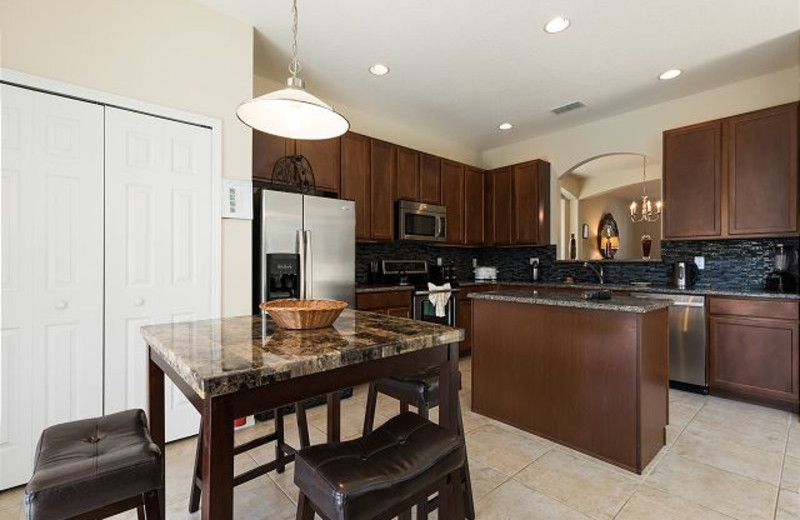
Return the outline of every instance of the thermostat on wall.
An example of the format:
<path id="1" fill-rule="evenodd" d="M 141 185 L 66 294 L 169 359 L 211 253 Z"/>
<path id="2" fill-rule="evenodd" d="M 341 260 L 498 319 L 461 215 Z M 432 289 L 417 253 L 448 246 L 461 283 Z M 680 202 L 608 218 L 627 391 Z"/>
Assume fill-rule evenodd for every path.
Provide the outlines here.
<path id="1" fill-rule="evenodd" d="M 252 220 L 253 216 L 252 201 L 252 182 L 244 180 L 223 179 L 222 202 L 222 218 L 228 218 Z"/>

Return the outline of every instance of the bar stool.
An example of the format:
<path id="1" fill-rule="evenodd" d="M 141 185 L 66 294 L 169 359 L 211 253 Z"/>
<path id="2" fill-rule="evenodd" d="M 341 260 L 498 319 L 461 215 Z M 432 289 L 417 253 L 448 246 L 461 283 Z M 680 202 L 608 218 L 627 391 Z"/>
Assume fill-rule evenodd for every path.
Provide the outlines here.
<path id="1" fill-rule="evenodd" d="M 383 378 L 370 384 L 368 392 L 363 432 L 364 436 L 373 430 L 378 392 L 399 400 L 401 413 L 408 412 L 410 406 L 417 408 L 418 414 L 424 418 L 428 418 L 430 409 L 434 408 L 439 406 L 439 370 L 437 366 L 426 371 L 408 376 Z M 468 465 L 465 461 L 464 473 L 465 505 L 466 517 L 471 520 L 475 519 L 475 511 Z M 437 507 L 437 497 L 432 500 L 419 504 L 418 511 L 427 509 L 429 512 Z M 464 432 L 462 411 L 459 405 L 457 412 L 459 433 L 463 438 Z M 461 374 L 458 371 L 457 389 L 462 389 Z"/>
<path id="2" fill-rule="evenodd" d="M 274 432 L 256 438 L 234 447 L 234 456 L 275 441 L 275 459 L 238 475 L 234 476 L 233 483 L 234 487 L 259 477 L 274 470 L 278 473 L 283 473 L 287 464 L 293 462 L 297 450 L 285 442 L 284 421 L 285 409 L 278 408 L 272 411 L 275 424 Z M 199 510 L 202 486 L 202 459 L 203 437 L 203 425 L 201 420 L 197 444 L 194 468 L 194 475 L 189 500 L 189 512 L 193 513 Z M 307 448 L 310 444 L 306 411 L 304 403 L 300 402 L 294 405 L 300 439 L 300 448 Z"/>
<path id="3" fill-rule="evenodd" d="M 54 520 L 68 518 L 106 518 L 131 509 L 137 510 L 139 520 L 153 520 L 161 520 L 161 513 L 164 507 L 164 470 L 162 452 L 152 441 L 147 426 L 145 411 L 136 409 L 99 417 L 51 426 L 43 431 L 37 447 L 33 475 L 25 489 L 25 510 L 27 520 Z"/>
<path id="4" fill-rule="evenodd" d="M 296 520 L 313 520 L 315 512 L 326 520 L 386 520 L 395 517 L 410 518 L 411 508 L 437 491 L 441 494 L 449 489 L 453 494 L 453 504 L 457 518 L 463 518 L 462 475 L 465 467 L 466 455 L 463 437 L 452 434 L 445 429 L 414 413 L 403 413 L 361 438 L 341 443 L 317 445 L 297 452 L 293 480 L 300 490 Z M 427 519 L 427 511 L 417 514 L 418 520 Z"/>

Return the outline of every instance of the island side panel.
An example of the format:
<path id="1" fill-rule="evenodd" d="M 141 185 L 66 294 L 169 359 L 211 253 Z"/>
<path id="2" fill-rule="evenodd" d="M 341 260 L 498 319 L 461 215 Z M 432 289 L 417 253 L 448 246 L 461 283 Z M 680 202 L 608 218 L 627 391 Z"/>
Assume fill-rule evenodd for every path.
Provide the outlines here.
<path id="1" fill-rule="evenodd" d="M 473 300 L 473 320 L 472 405 L 475 412 L 488 416 L 635 471 L 637 463 L 638 371 L 638 314 L 480 300 Z"/>
<path id="2" fill-rule="evenodd" d="M 666 443 L 666 427 L 668 420 L 669 392 L 669 341 L 668 311 L 667 308 L 640 315 L 640 412 L 641 458 L 638 469 L 644 469 Z"/>

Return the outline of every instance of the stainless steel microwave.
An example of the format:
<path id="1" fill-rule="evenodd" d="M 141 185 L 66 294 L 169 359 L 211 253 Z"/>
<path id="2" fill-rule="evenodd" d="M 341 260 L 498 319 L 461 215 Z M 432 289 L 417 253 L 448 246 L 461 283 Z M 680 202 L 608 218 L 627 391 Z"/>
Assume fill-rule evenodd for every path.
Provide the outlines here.
<path id="1" fill-rule="evenodd" d="M 405 240 L 442 242 L 446 241 L 446 207 L 421 203 L 413 201 L 400 200 L 397 204 L 398 239 Z"/>

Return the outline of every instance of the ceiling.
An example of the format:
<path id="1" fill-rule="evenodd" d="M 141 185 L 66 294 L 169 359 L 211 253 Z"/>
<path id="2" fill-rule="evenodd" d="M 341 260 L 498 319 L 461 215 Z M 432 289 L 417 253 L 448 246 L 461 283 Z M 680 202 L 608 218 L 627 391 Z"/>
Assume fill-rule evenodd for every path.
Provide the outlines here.
<path id="1" fill-rule="evenodd" d="M 498 2 L 432 0 L 299 0 L 299 54 L 309 91 L 334 105 L 339 102 L 480 151 L 795 65 L 800 61 L 800 3 L 796 0 L 536 0 L 505 0 Z M 291 0 L 197 0 L 220 11 L 246 21 L 255 27 L 255 73 L 280 81 L 287 75 L 291 33 Z M 563 34 L 547 35 L 541 28 L 556 15 L 567 16 L 573 23 Z M 550 108 L 580 100 L 588 107 L 557 117 Z M 391 73 L 383 77 L 373 77 L 366 69 L 377 61 L 390 66 Z M 672 68 L 682 68 L 686 73 L 670 82 L 656 79 L 661 72 Z M 505 121 L 513 123 L 514 129 L 502 133 L 496 125 Z"/>

